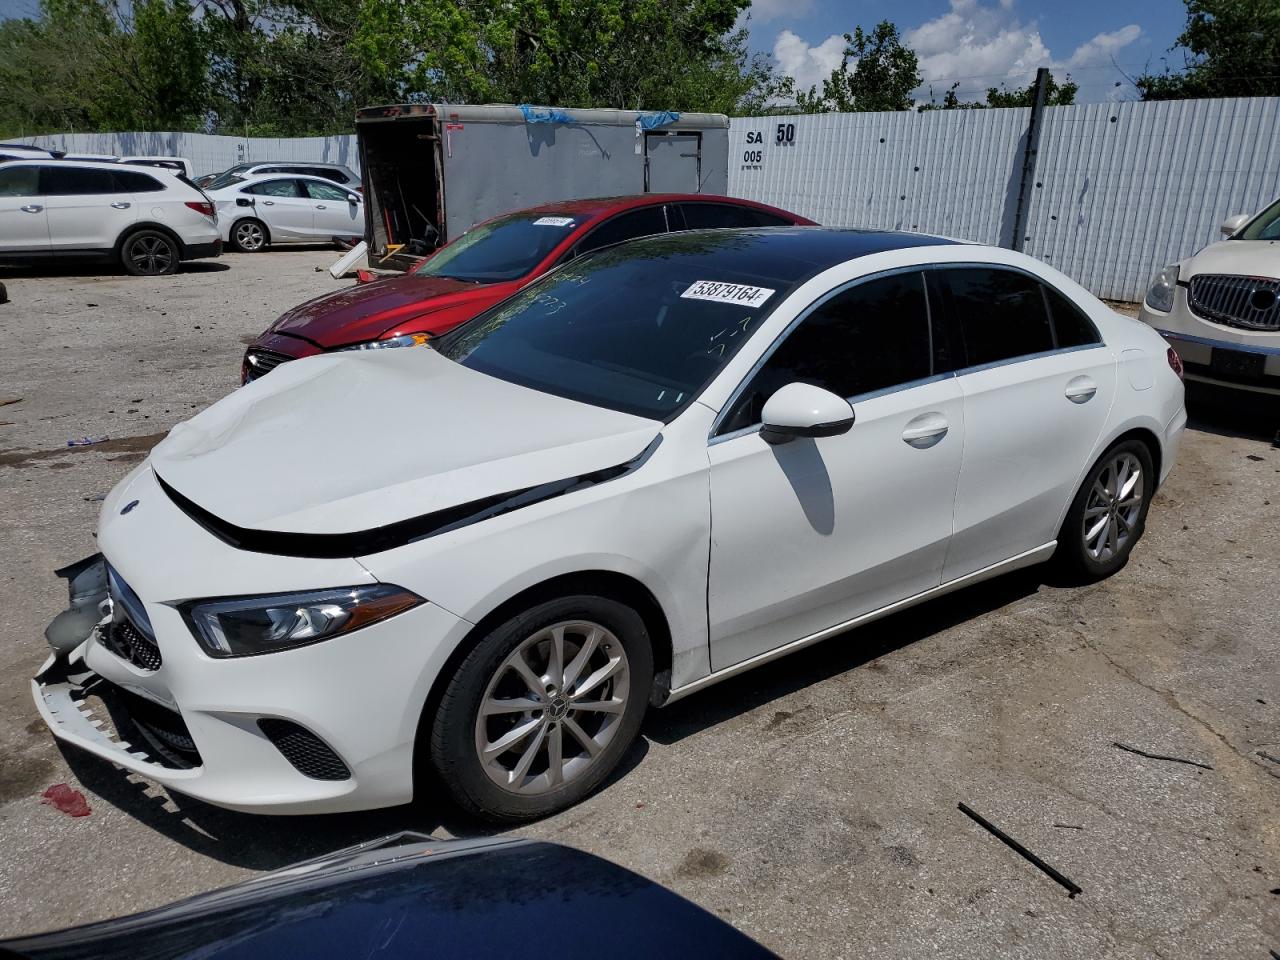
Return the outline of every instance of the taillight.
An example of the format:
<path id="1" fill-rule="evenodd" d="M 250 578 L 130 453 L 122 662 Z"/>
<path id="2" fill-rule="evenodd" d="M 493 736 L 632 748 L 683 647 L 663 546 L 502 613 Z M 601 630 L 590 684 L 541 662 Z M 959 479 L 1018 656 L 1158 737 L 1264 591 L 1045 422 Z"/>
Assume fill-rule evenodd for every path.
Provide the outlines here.
<path id="1" fill-rule="evenodd" d="M 188 201 L 184 204 L 191 209 L 206 216 L 213 217 L 215 213 L 215 208 L 213 203 L 208 201 Z"/>
<path id="2" fill-rule="evenodd" d="M 1184 377 L 1184 367 L 1180 357 L 1171 345 L 1167 351 L 1167 359 L 1170 367 L 1180 379 Z"/>

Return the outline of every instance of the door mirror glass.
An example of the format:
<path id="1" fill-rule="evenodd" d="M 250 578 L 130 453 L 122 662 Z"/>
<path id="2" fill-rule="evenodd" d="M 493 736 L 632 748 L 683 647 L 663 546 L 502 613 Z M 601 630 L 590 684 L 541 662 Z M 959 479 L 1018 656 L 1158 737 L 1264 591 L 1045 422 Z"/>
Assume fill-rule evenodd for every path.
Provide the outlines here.
<path id="1" fill-rule="evenodd" d="M 828 437 L 846 433 L 854 423 L 855 415 L 848 401 L 829 391 L 809 384 L 794 382 L 776 391 L 763 406 L 761 438 L 771 444 L 780 444 L 799 437 Z"/>
<path id="2" fill-rule="evenodd" d="M 1241 214 L 1232 216 L 1223 221 L 1220 227 L 1220 231 L 1223 236 L 1229 237 L 1236 233 L 1248 223 L 1249 219 L 1248 215 Z"/>

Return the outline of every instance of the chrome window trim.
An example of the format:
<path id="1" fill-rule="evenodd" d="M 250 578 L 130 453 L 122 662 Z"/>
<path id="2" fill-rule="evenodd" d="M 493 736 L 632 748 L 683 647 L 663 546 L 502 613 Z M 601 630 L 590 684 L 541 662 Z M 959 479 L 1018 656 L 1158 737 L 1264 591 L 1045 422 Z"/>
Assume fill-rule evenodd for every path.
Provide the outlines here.
<path id="1" fill-rule="evenodd" d="M 1280 356 L 1280 346 L 1268 346 L 1264 344 L 1252 344 L 1204 337 L 1152 327 L 1159 334 L 1167 339 L 1184 341 L 1232 351 L 1259 354 L 1270 356 Z"/>

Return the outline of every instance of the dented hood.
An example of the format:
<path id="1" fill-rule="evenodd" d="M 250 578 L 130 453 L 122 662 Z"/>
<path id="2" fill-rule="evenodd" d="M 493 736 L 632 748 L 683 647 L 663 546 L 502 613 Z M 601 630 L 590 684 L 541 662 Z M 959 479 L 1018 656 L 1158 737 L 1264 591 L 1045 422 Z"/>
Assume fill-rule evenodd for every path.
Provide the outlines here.
<path id="1" fill-rule="evenodd" d="M 1180 279 L 1189 281 L 1192 276 L 1199 274 L 1221 274 L 1280 278 L 1280 242 L 1255 240 L 1226 240 L 1209 245 L 1182 263 Z"/>
<path id="2" fill-rule="evenodd" d="M 425 347 L 400 350 L 318 356 L 283 365 L 270 376 L 249 384 L 174 429 L 151 453 L 149 464 L 164 483 L 200 509 L 225 522 L 244 529 L 309 534 L 343 534 L 366 531 L 481 500 L 618 466 L 638 456 L 658 434 L 660 423 L 518 386 L 463 367 Z"/>

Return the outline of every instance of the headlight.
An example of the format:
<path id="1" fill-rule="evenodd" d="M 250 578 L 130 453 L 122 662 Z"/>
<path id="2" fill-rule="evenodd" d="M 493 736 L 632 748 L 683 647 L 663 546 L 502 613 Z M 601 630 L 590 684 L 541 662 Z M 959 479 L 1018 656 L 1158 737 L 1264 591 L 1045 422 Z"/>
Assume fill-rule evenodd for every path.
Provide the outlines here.
<path id="1" fill-rule="evenodd" d="M 383 340 L 370 341 L 341 347 L 335 352 L 358 350 L 372 350 L 425 345 L 431 338 L 429 333 L 414 333 L 395 337 Z"/>
<path id="2" fill-rule="evenodd" d="M 1146 304 L 1153 309 L 1160 312 L 1170 312 L 1173 308 L 1177 282 L 1179 274 L 1179 267 L 1175 264 L 1164 267 L 1152 282 L 1146 295 Z"/>
<path id="3" fill-rule="evenodd" d="M 207 654 L 218 658 L 237 657 L 273 652 L 313 643 L 351 632 L 398 614 L 425 602 L 421 597 L 400 587 L 388 584 L 372 584 L 310 592 L 187 601 L 176 606 Z"/>

